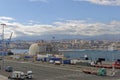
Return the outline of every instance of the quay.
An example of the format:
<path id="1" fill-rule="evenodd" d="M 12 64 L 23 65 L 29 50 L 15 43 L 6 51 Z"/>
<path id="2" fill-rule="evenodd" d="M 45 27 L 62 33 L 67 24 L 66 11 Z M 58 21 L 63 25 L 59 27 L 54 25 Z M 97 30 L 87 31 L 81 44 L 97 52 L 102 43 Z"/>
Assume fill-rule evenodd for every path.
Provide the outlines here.
<path id="1" fill-rule="evenodd" d="M 89 67 L 78 65 L 80 66 L 72 65 L 56 65 L 44 63 L 36 62 L 29 62 L 17 61 L 9 60 L 5 60 L 5 66 L 11 66 L 15 69 L 13 70 L 19 70 L 25 72 L 28 70 L 32 70 L 34 74 L 34 79 L 32 80 L 119 80 L 120 78 L 119 76 L 115 77 L 109 76 L 100 76 L 88 74 L 83 73 L 82 70 L 82 69 L 87 68 Z M 0 70 L 0 74 L 7 77 L 12 73 L 6 72 L 4 70 Z"/>

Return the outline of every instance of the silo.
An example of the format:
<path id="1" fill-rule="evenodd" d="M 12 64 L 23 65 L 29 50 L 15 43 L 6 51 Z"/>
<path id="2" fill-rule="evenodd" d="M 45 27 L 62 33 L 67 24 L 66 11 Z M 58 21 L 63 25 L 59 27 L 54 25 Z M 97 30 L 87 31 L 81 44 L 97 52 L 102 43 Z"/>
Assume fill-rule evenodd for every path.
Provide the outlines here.
<path id="1" fill-rule="evenodd" d="M 52 44 L 48 43 L 35 43 L 31 45 L 29 49 L 29 55 L 43 54 L 46 53 L 53 53 L 57 51 L 57 48 L 54 48 Z"/>
<path id="2" fill-rule="evenodd" d="M 35 43 L 31 45 L 29 49 L 29 55 L 36 55 L 37 53 L 38 51 L 39 53 L 39 45 L 36 43 Z"/>

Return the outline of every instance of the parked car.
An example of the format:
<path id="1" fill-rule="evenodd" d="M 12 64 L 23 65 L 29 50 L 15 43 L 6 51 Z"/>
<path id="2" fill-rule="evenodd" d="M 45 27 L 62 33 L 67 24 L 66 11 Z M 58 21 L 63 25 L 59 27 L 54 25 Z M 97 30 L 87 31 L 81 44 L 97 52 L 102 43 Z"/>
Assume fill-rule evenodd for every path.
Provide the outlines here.
<path id="1" fill-rule="evenodd" d="M 5 71 L 10 72 L 12 72 L 13 71 L 13 67 L 9 66 L 8 65 L 5 69 Z"/>
<path id="2" fill-rule="evenodd" d="M 32 79 L 33 77 L 33 72 L 31 71 L 27 71 L 26 78 L 28 79 Z"/>

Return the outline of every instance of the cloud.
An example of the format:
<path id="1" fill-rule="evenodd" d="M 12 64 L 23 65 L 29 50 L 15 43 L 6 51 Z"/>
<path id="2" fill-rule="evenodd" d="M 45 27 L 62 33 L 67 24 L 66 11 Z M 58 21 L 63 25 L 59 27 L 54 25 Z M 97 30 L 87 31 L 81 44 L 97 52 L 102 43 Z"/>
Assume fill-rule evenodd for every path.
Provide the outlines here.
<path id="1" fill-rule="evenodd" d="M 76 35 L 91 36 L 95 36 L 107 34 L 120 34 L 120 28 L 119 30 L 120 26 L 120 22 L 118 21 L 113 21 L 109 23 L 99 23 L 101 22 L 95 23 L 90 23 L 86 21 L 86 22 L 82 20 L 70 20 L 69 22 L 69 20 L 66 22 L 57 22 L 56 25 L 57 26 L 53 32 L 55 33 L 57 30 L 57 33 L 61 34 Z"/>
<path id="2" fill-rule="evenodd" d="M 95 4 L 101 5 L 105 5 L 116 6 L 120 6 L 120 0 L 72 0 L 75 1 L 85 1 Z"/>
<path id="3" fill-rule="evenodd" d="M 28 0 L 31 2 L 42 2 L 47 3 L 49 1 L 47 0 Z"/>
<path id="4" fill-rule="evenodd" d="M 0 20 L 16 20 L 14 18 L 10 17 L 0 16 Z"/>
<path id="5" fill-rule="evenodd" d="M 15 19 L 11 17 L 0 16 L 0 23 L 6 23 L 10 21 L 14 21 Z"/>
<path id="6" fill-rule="evenodd" d="M 52 25 L 43 24 L 39 24 L 25 25 L 18 22 L 14 22 L 8 21 L 4 24 L 6 24 L 5 31 L 5 38 L 9 38 L 11 32 L 13 32 L 13 38 L 17 38 L 22 37 L 26 38 L 26 36 L 32 37 L 31 38 L 36 36 L 36 38 L 43 36 L 47 36 L 46 37 L 53 35 L 53 36 L 56 35 L 57 37 L 61 37 L 66 38 L 66 36 L 72 37 L 70 38 L 77 36 L 75 37 L 82 36 L 89 36 L 89 37 L 105 35 L 107 34 L 110 35 L 120 35 L 120 21 L 112 21 L 108 23 L 96 22 L 92 23 L 88 21 L 84 20 L 65 20 L 67 21 L 61 21 L 55 22 L 54 21 Z M 2 27 L 0 27 L 0 33 L 2 33 Z M 11 19 L 13 19 L 12 17 Z M 31 22 L 33 22 L 32 20 Z"/>

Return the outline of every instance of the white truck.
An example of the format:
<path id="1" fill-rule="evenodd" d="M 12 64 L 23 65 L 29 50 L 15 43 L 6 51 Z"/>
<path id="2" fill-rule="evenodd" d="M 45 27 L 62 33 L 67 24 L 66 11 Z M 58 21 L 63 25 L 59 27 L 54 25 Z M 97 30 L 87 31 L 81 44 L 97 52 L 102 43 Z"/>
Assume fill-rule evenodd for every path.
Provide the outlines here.
<path id="1" fill-rule="evenodd" d="M 13 71 L 12 75 L 7 78 L 10 80 L 21 80 L 32 79 L 33 77 L 33 72 L 31 71 L 27 71 L 27 74 L 23 73 L 25 72 L 19 71 Z"/>
<path id="2" fill-rule="evenodd" d="M 12 75 L 7 78 L 10 80 L 25 80 L 25 76 L 24 72 L 18 71 L 13 71 Z"/>

